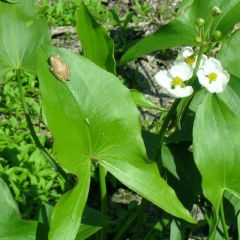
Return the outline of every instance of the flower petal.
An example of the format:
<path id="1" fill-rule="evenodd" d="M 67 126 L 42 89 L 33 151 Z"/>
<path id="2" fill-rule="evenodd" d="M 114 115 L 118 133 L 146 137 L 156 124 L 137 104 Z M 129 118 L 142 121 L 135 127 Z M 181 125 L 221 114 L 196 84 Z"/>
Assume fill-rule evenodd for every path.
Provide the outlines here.
<path id="1" fill-rule="evenodd" d="M 190 67 L 187 63 L 183 62 L 179 62 L 181 63 L 178 63 L 172 66 L 170 70 L 169 71 L 170 75 L 171 73 L 172 78 L 176 77 L 180 77 L 181 79 L 185 81 L 190 79 L 191 78 L 193 74 L 193 70 L 191 66 Z"/>
<path id="2" fill-rule="evenodd" d="M 191 48 L 193 47 L 183 47 L 181 51 L 181 53 L 184 59 L 185 58 L 192 56 L 194 53 L 193 49 Z"/>
<path id="3" fill-rule="evenodd" d="M 230 74 L 226 71 L 225 70 L 223 71 L 218 73 L 219 79 L 221 79 L 222 82 L 226 84 L 229 82 L 230 78 Z"/>
<path id="4" fill-rule="evenodd" d="M 212 93 L 219 93 L 224 91 L 226 86 L 227 85 L 220 81 L 216 81 L 214 82 L 213 82 L 210 84 L 209 85 L 207 88 L 208 91 Z"/>
<path id="5" fill-rule="evenodd" d="M 208 57 L 207 56 L 203 54 L 202 59 L 201 59 L 199 68 L 202 68 L 206 63 L 208 59 Z M 194 68 L 195 66 L 197 64 L 194 64 Z"/>
<path id="6" fill-rule="evenodd" d="M 200 68 L 197 73 L 198 78 L 199 82 L 203 87 L 208 88 L 210 83 L 209 84 L 209 79 L 206 75 L 205 77 L 204 70 L 203 68 Z"/>
<path id="7" fill-rule="evenodd" d="M 207 75 L 213 72 L 222 71 L 223 71 L 223 68 L 220 61 L 216 59 L 211 57 L 211 58 L 208 59 L 203 66 L 205 75 Z"/>
<path id="8" fill-rule="evenodd" d="M 161 70 L 155 75 L 155 79 L 158 84 L 162 87 L 166 89 L 172 88 L 171 87 L 171 79 L 167 70 Z"/>
<path id="9" fill-rule="evenodd" d="M 229 82 L 230 76 L 228 72 L 224 70 L 221 64 L 221 62 L 214 58 L 209 58 L 203 66 L 203 67 L 198 70 L 197 74 L 199 81 L 199 82 L 203 87 L 207 88 L 208 91 L 212 93 L 219 93 L 224 91 L 227 84 Z M 210 82 L 208 76 L 211 72 L 212 73 L 216 74 L 217 78 L 213 80 L 215 81 Z"/>
<path id="10" fill-rule="evenodd" d="M 182 87 L 177 86 L 177 87 L 173 89 L 169 89 L 168 91 L 171 95 L 172 96 L 176 98 L 181 98 L 190 96 L 193 92 L 193 88 L 191 86 L 187 86 L 182 88 Z"/>

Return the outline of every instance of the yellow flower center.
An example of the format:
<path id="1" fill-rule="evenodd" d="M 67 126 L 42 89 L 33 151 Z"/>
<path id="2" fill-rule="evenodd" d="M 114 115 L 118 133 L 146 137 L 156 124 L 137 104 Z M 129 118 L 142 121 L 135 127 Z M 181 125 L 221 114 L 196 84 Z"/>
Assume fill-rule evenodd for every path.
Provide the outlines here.
<path id="1" fill-rule="evenodd" d="M 184 59 L 184 60 L 187 64 L 192 65 L 195 63 L 195 59 L 193 55 L 191 56 L 190 56 Z"/>
<path id="2" fill-rule="evenodd" d="M 209 74 L 208 76 L 209 80 L 209 83 L 211 83 L 217 80 L 217 74 L 213 72 Z"/>
<path id="3" fill-rule="evenodd" d="M 174 88 L 178 86 L 183 87 L 184 86 L 184 82 L 183 79 L 177 76 L 178 77 L 175 77 L 173 78 L 171 84 L 172 82 L 172 88 Z"/>

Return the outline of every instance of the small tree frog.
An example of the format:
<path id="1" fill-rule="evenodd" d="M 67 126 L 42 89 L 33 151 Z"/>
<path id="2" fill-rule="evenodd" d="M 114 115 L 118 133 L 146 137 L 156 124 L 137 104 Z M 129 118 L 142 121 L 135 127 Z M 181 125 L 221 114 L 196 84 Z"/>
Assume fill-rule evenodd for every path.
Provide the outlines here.
<path id="1" fill-rule="evenodd" d="M 64 83 L 70 80 L 70 71 L 68 65 L 62 61 L 59 55 L 53 55 L 49 57 L 50 69 L 52 73 L 53 73 L 56 78 Z"/>

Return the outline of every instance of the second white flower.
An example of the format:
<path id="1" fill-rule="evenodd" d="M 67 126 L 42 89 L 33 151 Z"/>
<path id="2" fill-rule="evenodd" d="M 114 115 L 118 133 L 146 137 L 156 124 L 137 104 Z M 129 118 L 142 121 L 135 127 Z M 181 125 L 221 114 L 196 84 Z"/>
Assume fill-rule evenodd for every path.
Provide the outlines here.
<path id="1" fill-rule="evenodd" d="M 169 71 L 165 70 L 160 70 L 155 76 L 156 81 L 160 86 L 164 88 L 168 91 L 170 95 L 176 98 L 181 98 L 189 96 L 193 93 L 193 88 L 190 86 L 186 86 L 185 82 L 189 80 L 193 75 L 193 71 L 191 67 L 186 63 L 184 62 L 180 62 L 182 63 L 178 63 L 171 67 Z"/>

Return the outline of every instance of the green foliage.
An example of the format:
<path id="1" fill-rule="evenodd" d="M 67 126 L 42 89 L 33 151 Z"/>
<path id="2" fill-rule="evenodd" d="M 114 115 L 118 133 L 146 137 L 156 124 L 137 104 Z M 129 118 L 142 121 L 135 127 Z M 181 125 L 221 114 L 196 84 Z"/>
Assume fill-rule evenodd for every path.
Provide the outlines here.
<path id="1" fill-rule="evenodd" d="M 11 4 L 3 2 L 0 2 L 0 27 L 1 31 L 0 40 L 0 78 L 9 71 L 19 69 L 27 71 L 36 74 L 36 69 L 37 49 L 41 44 L 49 42 L 49 31 L 45 21 L 37 18 L 34 14 L 34 0 L 29 0 L 28 2 L 22 1 L 17 4 Z M 40 28 L 43 31 L 39 31 Z"/>
<path id="2" fill-rule="evenodd" d="M 22 220 L 16 203 L 13 198 L 9 189 L 8 188 L 7 184 L 0 178 L 0 196 L 1 194 L 0 203 L 0 216 L 1 214 L 0 223 L 0 238 L 4 240 L 32 240 L 36 239 L 37 222 L 31 221 L 26 221 Z"/>
<path id="3" fill-rule="evenodd" d="M 55 139 L 54 148 L 58 154 L 57 159 L 66 170 L 80 177 L 79 182 L 72 194 L 83 186 L 85 194 L 89 191 L 87 184 L 81 184 L 81 173 L 87 174 L 91 161 L 99 163 L 123 183 L 146 198 L 165 210 L 177 216 L 192 222 L 194 221 L 175 196 L 174 191 L 168 187 L 164 180 L 160 178 L 156 165 L 148 160 L 145 154 L 144 146 L 140 135 L 139 116 L 128 90 L 112 75 L 101 69 L 84 58 L 62 49 L 51 49 L 42 54 L 39 69 L 40 83 L 44 107 L 47 118 L 48 125 Z M 49 71 L 48 56 L 55 54 L 60 55 L 64 62 L 68 64 L 71 74 L 71 80 L 64 84 L 56 79 L 53 74 Z M 77 209 L 79 203 L 84 203 L 86 196 L 82 195 L 79 201 L 69 198 L 65 195 L 62 200 L 62 204 L 74 205 Z M 71 217 L 74 212 L 74 208 L 72 213 L 66 213 L 66 218 Z M 62 227 L 62 232 L 65 226 L 63 221 L 57 225 Z M 65 211 L 65 208 L 58 207 L 58 211 Z M 72 224 L 76 226 L 76 220 L 72 218 Z M 132 179 L 133 173 L 135 177 Z M 147 184 L 151 181 L 151 185 Z"/>
<path id="4" fill-rule="evenodd" d="M 240 77 L 240 70 L 239 68 L 240 56 L 239 52 L 240 50 L 238 46 L 239 46 L 240 36 L 240 30 L 238 30 L 228 38 L 224 44 L 223 48 L 221 50 L 218 55 L 218 58 L 222 61 L 225 68 L 232 74 L 238 77 Z"/>
<path id="5" fill-rule="evenodd" d="M 234 113 L 230 111 L 224 103 L 215 96 L 207 95 L 197 112 L 193 131 L 194 157 L 203 179 L 203 188 L 204 194 L 214 206 L 216 212 L 218 212 L 224 191 L 232 191 L 239 195 L 239 188 L 238 188 L 240 179 L 238 165 L 239 167 L 239 146 L 235 143 L 239 142 L 239 134 L 240 120 Z"/>
<path id="6" fill-rule="evenodd" d="M 136 90 L 129 91 L 115 75 L 114 45 L 109 33 L 99 24 L 105 19 L 105 27 L 110 21 L 117 33 L 117 56 L 123 52 L 129 44 L 128 31 L 146 18 L 151 17 L 152 6 L 139 0 L 131 3 L 132 11 L 126 13 L 124 9 L 107 10 L 100 1 L 92 0 L 81 2 L 59 0 L 53 3 L 42 1 L 41 14 L 47 16 L 49 21 L 56 25 L 74 24 L 76 11 L 78 33 L 84 52 L 84 56 L 77 55 L 68 50 L 52 47 L 49 43 L 49 30 L 45 23 L 35 11 L 34 1 L 22 0 L 20 1 L 0 1 L 0 75 L 4 77 L 0 86 L 0 192 L 2 197 L 0 201 L 0 238 L 7 239 L 75 240 L 86 239 L 93 235 L 102 240 L 127 238 L 138 239 L 144 235 L 144 239 L 164 238 L 169 239 L 183 239 L 203 235 L 211 240 L 236 238 L 239 225 L 239 154 L 240 111 L 239 109 L 240 91 L 238 62 L 239 58 L 239 30 L 232 34 L 234 24 L 239 21 L 240 0 L 225 1 L 221 0 L 184 0 L 177 11 L 175 19 L 152 34 L 142 39 L 126 52 L 121 61 L 123 63 L 155 50 L 161 50 L 184 45 L 191 45 L 195 47 L 192 57 L 196 64 L 191 68 L 193 77 L 188 82 L 194 90 L 193 94 L 182 100 L 176 99 L 168 111 L 152 103 L 140 92 Z M 201 89 L 202 82 L 197 80 L 199 67 L 205 69 L 201 63 L 202 53 L 219 58 L 226 70 L 231 73 L 231 78 L 224 92 L 217 94 L 209 94 L 206 89 Z M 140 206 L 129 204 L 123 212 L 112 213 L 117 207 L 108 207 L 110 195 L 120 183 L 144 197 Z M 139 112 L 136 106 L 154 109 L 152 126 L 146 128 L 143 134 L 145 144 L 142 138 Z M 152 213 L 145 214 L 145 210 L 149 205 L 147 200 L 162 209 L 151 225 L 144 219 Z M 55 64 L 60 75 L 67 71 L 68 79 L 62 82 L 52 73 L 49 58 L 54 55 L 59 59 Z M 204 218 L 195 225 L 188 223 L 197 223 L 189 211 L 194 212 L 196 208 L 200 208 L 195 215 Z M 218 80 L 218 74 L 228 75 L 219 67 L 215 80 L 207 76 L 211 83 Z M 85 206 L 89 204 L 101 207 L 102 214 Z M 116 215 L 119 220 L 109 222 L 104 214 Z M 10 190 L 17 202 L 22 216 L 33 221 L 22 220 L 16 205 L 11 195 Z M 41 113 L 50 131 L 50 135 L 41 118 Z M 216 45 L 222 49 L 215 55 Z M 40 80 L 40 90 L 35 75 Z M 92 172 L 99 170 L 99 177 Z M 42 102 L 37 99 L 41 92 Z M 55 171 L 50 163 L 54 163 Z M 100 186 L 96 190 L 96 182 Z"/>
<path id="7" fill-rule="evenodd" d="M 122 63 L 126 63 L 128 61 L 154 51 L 185 45 L 195 45 L 194 40 L 197 34 L 195 23 L 195 20 L 200 17 L 205 19 L 207 25 L 210 22 L 211 16 L 209 11 L 213 4 L 212 1 L 204 0 L 195 0 L 194 2 L 188 1 L 183 2 L 183 6 L 180 6 L 180 10 L 181 10 L 174 20 L 168 24 L 160 27 L 157 31 L 152 34 L 147 36 L 139 41 L 134 45 L 128 49 L 126 53 L 123 56 L 121 60 Z M 226 36 L 232 29 L 234 25 L 240 18 L 238 12 L 240 4 L 239 1 L 232 0 L 227 2 L 223 0 L 218 0 L 213 3 L 219 6 L 223 11 L 221 15 L 217 19 L 216 23 L 212 26 L 211 31 L 218 29 Z M 191 3 L 190 7 L 186 8 Z M 184 13 L 182 9 L 185 9 Z"/>
<path id="8" fill-rule="evenodd" d="M 75 20 L 75 12 L 78 5 L 76 0 L 63 0 L 55 2 L 50 2 L 45 5 L 39 6 L 38 10 L 41 15 L 45 16 L 49 24 L 56 26 L 71 25 L 75 25 L 76 21 Z"/>
<path id="9" fill-rule="evenodd" d="M 134 102 L 137 106 L 142 107 L 153 109 L 159 110 L 161 111 L 165 111 L 165 109 L 163 109 L 157 105 L 153 103 L 146 97 L 140 92 L 134 89 L 132 89 L 131 92 L 132 98 Z"/>
<path id="10" fill-rule="evenodd" d="M 82 46 L 84 50 L 84 56 L 92 61 L 99 66 L 116 75 L 116 65 L 114 57 L 114 45 L 112 40 L 104 28 L 96 22 L 83 2 L 81 0 L 79 8 L 76 14 L 77 26 L 77 32 Z M 98 47 L 101 46 L 101 48 Z"/>
<path id="11" fill-rule="evenodd" d="M 30 137 L 27 128 L 27 124 L 23 114 L 16 81 L 15 81 L 13 72 L 10 72 L 5 78 L 4 85 L 0 85 L 1 98 L 0 101 L 1 116 L 0 131 L 0 175 L 9 185 L 24 217 L 31 218 L 36 214 L 36 206 L 49 202 L 54 203 L 65 189 L 65 181 L 50 165 L 38 150 Z M 41 113 L 38 99 L 37 82 L 34 76 L 24 73 L 26 74 L 22 74 L 24 89 L 28 94 L 26 98 L 27 103 L 31 106 L 30 110 L 36 124 L 38 125 L 41 121 L 39 117 Z M 49 144 L 48 137 L 42 134 L 47 129 L 36 127 L 38 134 L 42 136 L 40 139 L 43 144 Z"/>

